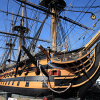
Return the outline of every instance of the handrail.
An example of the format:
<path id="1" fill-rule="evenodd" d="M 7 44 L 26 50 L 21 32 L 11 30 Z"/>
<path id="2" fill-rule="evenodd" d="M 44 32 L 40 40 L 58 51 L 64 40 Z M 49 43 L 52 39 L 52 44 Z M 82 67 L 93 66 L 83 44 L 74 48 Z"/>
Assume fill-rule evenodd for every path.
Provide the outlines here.
<path id="1" fill-rule="evenodd" d="M 81 57 L 75 60 L 67 61 L 62 62 L 60 61 L 56 61 L 51 58 L 51 62 L 62 64 L 75 62 L 80 60 L 84 58 L 88 55 L 94 50 L 97 45 L 97 43 L 88 53 Z"/>

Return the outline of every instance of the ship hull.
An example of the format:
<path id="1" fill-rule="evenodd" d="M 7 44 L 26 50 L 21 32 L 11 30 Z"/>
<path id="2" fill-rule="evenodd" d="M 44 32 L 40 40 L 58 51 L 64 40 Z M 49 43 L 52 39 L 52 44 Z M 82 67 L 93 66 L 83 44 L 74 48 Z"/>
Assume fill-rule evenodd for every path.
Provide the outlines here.
<path id="1" fill-rule="evenodd" d="M 9 74 L 9 72 L 3 75 L 3 73 L 1 73 L 0 80 L 0 89 L 5 90 L 3 91 L 11 92 L 11 93 L 24 95 L 37 97 L 37 96 L 41 97 L 45 96 L 52 95 L 55 97 L 67 98 L 74 97 L 82 98 L 83 96 L 86 92 L 90 86 L 92 86 L 97 78 L 99 77 L 100 73 L 100 64 L 99 60 L 100 54 L 100 43 L 98 43 L 95 47 L 95 51 L 94 49 L 95 54 L 96 55 L 92 56 L 91 61 L 93 58 L 93 60 L 90 64 L 87 68 L 86 66 L 86 71 L 84 67 L 76 67 L 80 70 L 77 70 L 73 71 L 73 69 L 69 70 L 68 68 L 70 68 L 67 66 L 67 70 L 65 70 L 66 68 L 61 69 L 59 68 L 51 68 L 48 64 L 46 59 L 41 60 L 40 63 L 42 64 L 41 66 L 44 70 L 47 75 L 47 76 L 43 73 L 41 73 L 38 75 L 37 76 L 34 70 L 35 67 L 32 63 L 31 66 L 28 70 L 28 72 L 24 70 L 22 73 L 23 74 L 18 74 L 18 72 L 16 78 L 13 73 L 13 75 Z M 62 63 L 54 63 L 53 61 L 53 66 L 54 64 L 60 66 L 64 64 Z M 66 61 L 65 65 L 68 64 Z M 81 63 L 77 63 L 78 65 Z M 71 82 L 71 86 L 69 85 Z M 85 59 L 85 60 L 86 61 L 88 59 Z M 85 56 L 83 57 L 87 58 Z M 82 63 L 81 65 L 83 66 Z M 74 72 L 70 72 L 71 71 L 72 71 Z M 95 56 L 95 60 L 94 58 Z M 70 67 L 72 67 L 71 65 Z M 15 74 L 15 71 L 14 72 Z M 54 73 L 51 73 L 52 72 Z"/>

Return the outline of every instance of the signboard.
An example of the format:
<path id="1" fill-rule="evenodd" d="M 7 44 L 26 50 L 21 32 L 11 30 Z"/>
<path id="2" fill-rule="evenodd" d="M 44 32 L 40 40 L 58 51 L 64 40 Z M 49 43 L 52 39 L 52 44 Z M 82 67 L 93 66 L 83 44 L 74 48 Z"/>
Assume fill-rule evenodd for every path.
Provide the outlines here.
<path id="1" fill-rule="evenodd" d="M 12 98 L 8 98 L 8 100 L 16 100 L 18 99 Z"/>

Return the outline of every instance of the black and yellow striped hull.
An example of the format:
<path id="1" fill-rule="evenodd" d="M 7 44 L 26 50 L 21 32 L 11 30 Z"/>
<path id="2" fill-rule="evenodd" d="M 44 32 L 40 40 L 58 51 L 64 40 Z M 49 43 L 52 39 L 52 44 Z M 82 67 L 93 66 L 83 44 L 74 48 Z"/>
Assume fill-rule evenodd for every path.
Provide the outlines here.
<path id="1" fill-rule="evenodd" d="M 36 66 L 32 63 L 31 63 L 24 69 L 22 73 L 19 73 L 21 69 L 22 68 L 26 65 L 20 63 L 20 68 L 19 66 L 18 71 L 16 77 L 15 76 L 15 68 L 9 69 L 4 72 L 6 73 L 1 72 L 0 77 L 0 89 L 1 89 L 8 92 L 25 95 L 32 96 L 42 96 L 52 95 L 52 93 L 54 97 L 82 97 L 87 90 L 95 81 L 99 76 L 100 74 L 100 60 L 99 62 L 100 56 L 100 44 L 99 42 L 96 46 L 89 51 L 83 56 L 77 59 L 77 63 L 76 60 L 73 60 L 65 62 L 58 61 L 54 59 L 51 59 L 51 61 L 48 65 L 47 59 L 43 59 L 39 61 L 39 63 L 47 75 L 46 76 L 43 72 L 43 77 L 41 73 L 37 75 L 37 73 L 36 75 L 37 70 Z M 57 93 L 57 91 L 62 91 L 61 93 Z M 62 65 L 62 69 L 58 67 Z M 71 83 L 71 85 L 69 88 L 69 84 Z M 87 57 L 89 54 L 89 58 Z M 66 90 L 66 91 L 63 90 L 67 89 Z M 50 67 L 53 66 L 55 67 Z M 59 75 L 58 73 L 59 70 Z M 52 71 L 52 75 L 51 73 Z M 43 80 L 45 79 L 45 81 Z M 57 67 L 59 68 L 56 68 Z M 43 78 L 44 76 L 44 79 Z"/>

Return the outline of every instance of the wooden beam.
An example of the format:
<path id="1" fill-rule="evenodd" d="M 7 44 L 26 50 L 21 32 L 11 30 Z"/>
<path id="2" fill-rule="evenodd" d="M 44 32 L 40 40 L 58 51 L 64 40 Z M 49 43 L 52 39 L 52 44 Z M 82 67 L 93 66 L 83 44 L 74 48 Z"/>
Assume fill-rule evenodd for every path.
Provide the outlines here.
<path id="1" fill-rule="evenodd" d="M 16 0 L 22 3 L 26 3 L 25 4 L 37 9 L 41 10 L 42 11 L 47 13 L 48 14 L 54 15 L 56 14 L 49 11 L 51 10 L 49 10 L 45 7 L 41 6 L 37 5 L 39 6 L 33 4 L 33 3 L 26 1 L 20 0 Z M 80 23 L 73 20 L 67 17 L 63 17 L 59 15 L 56 15 L 57 17 L 69 22 L 84 28 L 90 30 L 92 30 L 90 28 L 84 25 L 80 24 Z"/>
<path id="2" fill-rule="evenodd" d="M 15 36 L 25 38 L 30 39 L 34 39 L 40 41 L 51 43 L 51 42 L 46 40 L 35 38 L 32 37 L 19 35 L 6 32 L 0 31 L 1 34 L 5 34 Z"/>
<path id="3" fill-rule="evenodd" d="M 0 10 L 0 12 L 6 13 L 9 14 L 23 18 L 22 17 L 23 16 L 13 13 L 2 10 Z M 24 16 L 23 19 L 24 18 L 35 21 L 42 23 L 43 22 L 35 19 L 34 19 L 27 17 Z"/>

